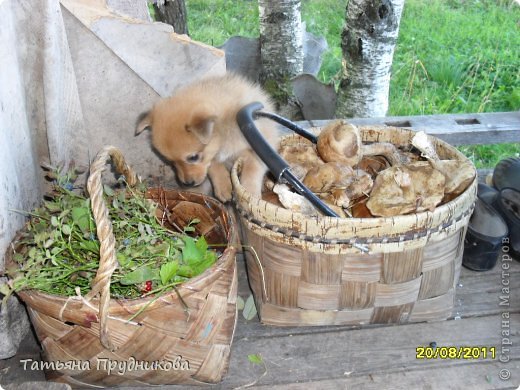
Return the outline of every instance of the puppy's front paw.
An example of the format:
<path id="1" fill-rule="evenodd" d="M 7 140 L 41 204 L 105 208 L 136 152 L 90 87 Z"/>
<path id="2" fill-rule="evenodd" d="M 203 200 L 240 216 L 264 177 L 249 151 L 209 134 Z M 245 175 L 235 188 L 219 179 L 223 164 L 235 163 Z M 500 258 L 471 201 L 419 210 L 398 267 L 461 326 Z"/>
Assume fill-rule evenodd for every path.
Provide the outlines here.
<path id="1" fill-rule="evenodd" d="M 231 201 L 232 197 L 232 184 L 230 179 L 226 180 L 219 180 L 218 182 L 214 183 L 213 184 L 213 188 L 215 197 L 219 200 L 224 203 Z"/>
<path id="2" fill-rule="evenodd" d="M 215 197 L 222 202 L 225 203 L 232 199 L 232 185 L 231 180 L 230 173 L 227 169 L 223 163 L 215 162 L 210 165 L 208 172 L 209 177 L 213 187 L 213 192 Z"/>

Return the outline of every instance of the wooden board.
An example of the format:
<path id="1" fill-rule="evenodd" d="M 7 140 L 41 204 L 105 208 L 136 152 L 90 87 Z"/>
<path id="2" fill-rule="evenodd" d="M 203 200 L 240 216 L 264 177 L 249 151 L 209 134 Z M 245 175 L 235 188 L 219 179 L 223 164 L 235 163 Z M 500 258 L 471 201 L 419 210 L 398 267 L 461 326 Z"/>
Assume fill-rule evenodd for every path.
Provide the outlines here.
<path id="1" fill-rule="evenodd" d="M 330 379 L 319 381 L 269 386 L 260 386 L 254 387 L 260 389 L 268 388 L 275 390 L 303 390 L 312 389 L 329 390 L 338 389 L 391 390 L 414 389 L 443 390 L 478 389 L 509 389 L 513 388 L 509 382 L 500 379 L 497 374 L 505 367 L 510 370 L 519 369 L 514 363 L 491 363 L 485 362 L 452 367 L 448 369 L 443 367 L 435 368 L 430 367 L 416 370 L 403 370 L 392 373 L 372 374 L 366 376 L 354 377 L 347 376 L 341 379 Z"/>
<path id="2" fill-rule="evenodd" d="M 520 142 L 520 111 L 514 112 L 467 114 L 456 114 L 434 115 L 389 117 L 375 118 L 355 118 L 346 120 L 357 125 L 383 125 L 407 128 L 415 130 L 422 130 L 443 140 L 453 145 L 490 144 L 505 143 L 509 142 L 516 143 Z M 320 120 L 318 121 L 307 121 L 297 122 L 304 128 L 325 126 L 331 120 Z"/>
<path id="3" fill-rule="evenodd" d="M 420 324 L 386 327 L 374 329 L 348 330 L 318 333 L 311 336 L 304 334 L 282 337 L 260 338 L 247 338 L 235 341 L 229 374 L 223 384 L 223 388 L 231 388 L 254 381 L 263 373 L 263 368 L 249 363 L 247 359 L 247 354 L 261 354 L 267 367 L 267 374 L 258 381 L 258 385 L 275 385 L 332 380 L 347 384 L 346 379 L 360 383 L 371 383 L 370 377 L 386 375 L 399 381 L 403 376 L 395 373 L 422 371 L 438 368 L 446 371 L 453 367 L 461 370 L 461 366 L 478 364 L 487 365 L 498 361 L 490 359 L 472 360 L 445 360 L 441 359 L 421 360 L 416 359 L 416 347 L 436 341 L 438 346 L 500 346 L 500 323 L 498 315 L 481 318 L 474 318 L 465 320 L 440 322 L 433 324 Z M 518 365 L 520 357 L 520 346 L 513 346 L 509 358 L 516 360 L 506 367 L 513 369 Z M 419 387 L 412 388 L 421 388 L 433 383 L 428 376 L 424 376 Z M 511 384 L 519 383 L 519 369 L 512 373 Z M 480 389 L 490 384 L 483 374 L 479 379 Z M 464 388 L 465 376 L 461 376 L 455 388 Z M 400 382 L 387 382 L 389 386 L 400 387 Z M 516 324 L 520 318 L 519 314 L 515 315 Z M 498 370 L 491 376 L 496 379 Z"/>

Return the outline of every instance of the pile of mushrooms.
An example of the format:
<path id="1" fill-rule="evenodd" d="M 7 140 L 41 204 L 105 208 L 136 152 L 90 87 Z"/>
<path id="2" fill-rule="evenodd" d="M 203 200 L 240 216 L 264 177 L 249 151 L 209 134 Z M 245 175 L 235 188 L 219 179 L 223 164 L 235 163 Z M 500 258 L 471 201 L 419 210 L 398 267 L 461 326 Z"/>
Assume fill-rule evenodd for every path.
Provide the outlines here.
<path id="1" fill-rule="evenodd" d="M 316 145 L 300 137 L 290 137 L 283 140 L 278 153 L 291 165 L 291 170 L 305 185 L 325 202 L 341 217 L 386 217 L 418 212 L 427 210 L 432 211 L 440 204 L 455 198 L 467 188 L 474 179 L 475 169 L 469 161 L 449 160 L 441 160 L 428 136 L 423 132 L 418 132 L 413 139 L 407 151 L 390 143 L 381 142 L 362 144 L 359 128 L 339 120 L 331 123 L 321 131 Z M 305 198 L 295 193 L 286 185 L 267 180 L 264 200 L 277 204 L 293 211 L 309 215 L 320 214 Z"/>

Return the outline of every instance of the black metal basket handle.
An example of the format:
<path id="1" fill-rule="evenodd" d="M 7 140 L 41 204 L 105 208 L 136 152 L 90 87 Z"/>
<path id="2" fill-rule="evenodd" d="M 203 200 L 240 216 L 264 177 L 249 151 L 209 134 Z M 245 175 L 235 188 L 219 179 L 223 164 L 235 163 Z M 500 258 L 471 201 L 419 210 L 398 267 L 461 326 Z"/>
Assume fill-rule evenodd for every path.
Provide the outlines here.
<path id="1" fill-rule="evenodd" d="M 283 179 L 289 183 L 295 190 L 299 194 L 303 196 L 310 201 L 313 206 L 327 216 L 336 217 L 340 217 L 336 213 L 323 202 L 299 180 L 294 175 L 290 170 L 290 166 L 266 141 L 255 125 L 253 120 L 259 117 L 265 117 L 274 120 L 315 143 L 317 142 L 317 137 L 300 127 L 286 119 L 275 114 L 259 111 L 264 107 L 260 102 L 255 102 L 243 107 L 238 113 L 236 118 L 239 126 L 244 136 L 252 148 L 265 164 L 278 181 Z"/>

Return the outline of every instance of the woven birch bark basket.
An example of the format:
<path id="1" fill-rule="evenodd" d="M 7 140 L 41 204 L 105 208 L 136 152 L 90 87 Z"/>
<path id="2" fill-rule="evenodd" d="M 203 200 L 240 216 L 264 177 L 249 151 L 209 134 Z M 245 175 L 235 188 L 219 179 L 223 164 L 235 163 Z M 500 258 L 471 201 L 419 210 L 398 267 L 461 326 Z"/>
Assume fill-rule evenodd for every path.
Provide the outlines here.
<path id="1" fill-rule="evenodd" d="M 476 197 L 477 179 L 458 197 L 430 211 L 392 217 L 356 218 L 309 217 L 277 206 L 251 196 L 240 183 L 241 162 L 237 161 L 231 170 L 236 206 L 240 216 L 244 243 L 253 247 L 258 256 L 246 252 L 247 270 L 261 322 L 269 325 L 288 326 L 390 324 L 442 320 L 451 316 L 454 303 L 455 287 L 459 277 L 466 231 Z M 361 127 L 362 142 L 390 142 L 397 146 L 409 145 L 416 132 L 390 127 Z M 441 159 L 468 160 L 458 150 L 441 140 L 430 137 Z M 369 249 L 367 254 L 356 248 L 362 245 Z"/>
<path id="2" fill-rule="evenodd" d="M 103 198 L 101 175 L 111 158 L 118 172 L 124 174 L 130 186 L 139 179 L 127 165 L 118 149 L 106 146 L 91 165 L 91 173 L 87 184 L 100 242 L 100 264 L 89 295 L 68 297 L 52 295 L 33 290 L 22 291 L 18 294 L 26 304 L 35 330 L 42 347 L 48 379 L 68 383 L 75 387 L 86 388 L 91 387 L 140 386 L 167 384 L 198 384 L 219 382 L 228 369 L 230 350 L 236 324 L 236 308 L 237 278 L 235 258 L 236 249 L 231 245 L 238 239 L 235 220 L 217 200 L 201 194 L 151 188 L 146 197 L 168 208 L 174 216 L 182 208 L 183 215 L 195 218 L 205 214 L 212 222 L 196 227 L 198 235 L 204 235 L 209 243 L 214 239 L 227 244 L 217 262 L 204 272 L 156 299 L 152 296 L 138 299 L 114 299 L 110 297 L 110 277 L 117 264 L 112 226 Z M 5 259 L 9 262 L 12 254 L 9 250 Z M 180 227 L 190 221 L 178 221 Z M 128 321 L 137 312 L 138 316 Z"/>

